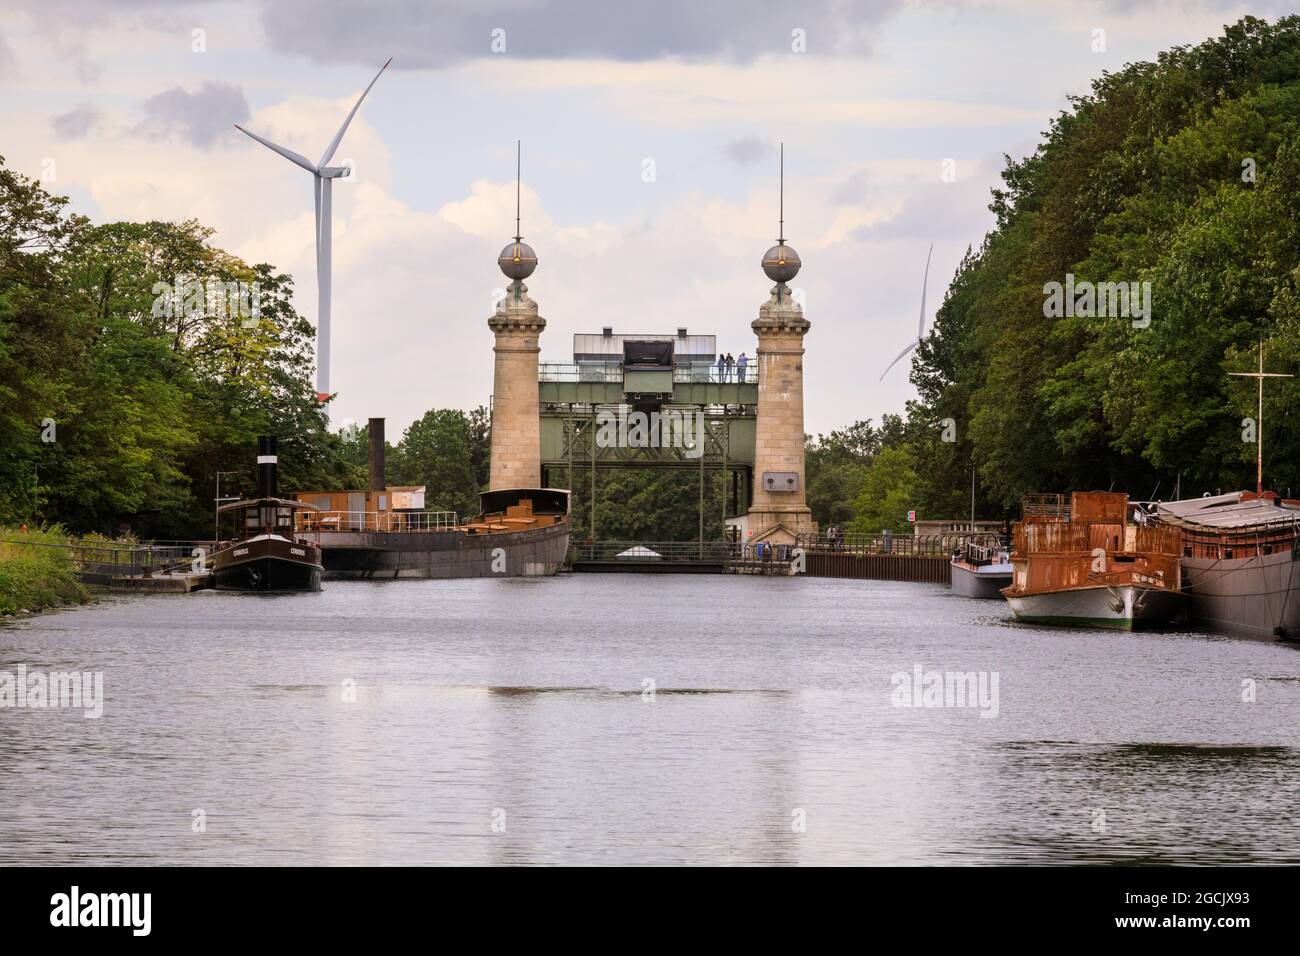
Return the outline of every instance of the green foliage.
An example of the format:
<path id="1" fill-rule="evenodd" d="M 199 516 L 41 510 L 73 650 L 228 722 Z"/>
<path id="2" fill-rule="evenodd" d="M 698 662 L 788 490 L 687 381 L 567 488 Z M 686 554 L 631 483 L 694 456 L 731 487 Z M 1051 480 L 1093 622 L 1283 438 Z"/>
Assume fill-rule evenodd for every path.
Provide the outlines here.
<path id="1" fill-rule="evenodd" d="M 596 528 L 599 539 L 606 541 L 697 541 L 700 535 L 700 475 L 697 469 L 648 469 L 640 470 L 607 468 L 597 471 L 596 494 Z M 723 492 L 727 494 L 728 514 L 732 514 L 730 478 L 725 485 L 717 471 L 709 469 L 704 476 L 704 540 L 719 541 L 723 536 Z M 589 470 L 575 469 L 571 497 L 573 540 L 582 542 L 591 536 L 591 487 Z M 547 478 L 553 487 L 568 488 L 567 469 L 559 468 Z"/>
<path id="2" fill-rule="evenodd" d="M 1262 339 L 1271 371 L 1295 372 L 1300 361 L 1300 217 L 1300 18 L 1288 17 L 1273 23 L 1247 17 L 1200 46 L 1178 48 L 1103 77 L 1056 120 L 1033 155 L 1008 164 L 991 206 L 999 222 L 977 253 L 967 252 L 911 372 L 921 399 L 908 409 L 908 441 L 917 458 L 920 510 L 929 515 L 958 515 L 972 465 L 978 469 L 981 512 L 1010 508 L 1026 492 L 1115 487 L 1140 497 L 1167 497 L 1181 476 L 1183 493 L 1254 486 L 1255 445 L 1242 442 L 1242 418 L 1254 415 L 1255 384 L 1227 374 L 1252 368 Z M 1044 283 L 1063 282 L 1069 272 L 1079 281 L 1151 282 L 1152 322 L 1142 329 L 1121 318 L 1044 317 Z M 1300 435 L 1292 423 L 1297 384 L 1283 379 L 1266 390 L 1266 486 L 1300 492 Z M 944 418 L 955 421 L 958 441 L 945 444 L 934 439 Z"/>
<path id="3" fill-rule="evenodd" d="M 21 609 L 36 610 L 68 603 L 86 603 L 90 593 L 78 583 L 70 551 L 58 546 L 67 543 L 67 536 L 58 527 L 24 531 L 20 528 L 0 526 L 0 614 L 9 614 Z"/>
<path id="4" fill-rule="evenodd" d="M 855 499 L 860 495 L 872 463 L 881 446 L 881 435 L 868 420 L 856 422 L 847 428 L 832 431 L 830 435 L 820 435 L 814 440 L 808 435 L 805 446 L 805 478 L 807 490 L 807 502 L 813 513 L 813 518 L 824 528 L 832 524 L 842 526 L 852 519 Z"/>
<path id="5" fill-rule="evenodd" d="M 904 446 L 882 448 L 866 474 L 862 489 L 854 503 L 855 516 L 846 528 L 850 532 L 877 533 L 886 530 L 910 534 L 913 529 L 907 518 L 907 511 L 916 509 L 915 491 L 916 481 L 915 460 L 910 449 Z"/>
<path id="6" fill-rule="evenodd" d="M 477 495 L 481 487 L 474 466 L 475 444 L 481 439 L 471 422 L 471 416 L 455 409 L 436 409 L 428 412 L 406 429 L 400 444 L 395 450 L 388 467 L 388 482 L 399 485 L 424 485 L 426 489 L 425 507 L 433 511 L 455 511 L 462 515 L 477 514 Z"/>
<path id="7" fill-rule="evenodd" d="M 253 489 L 255 435 L 272 433 L 280 438 L 282 486 L 342 486 L 351 475 L 338 437 L 329 435 L 311 384 L 313 327 L 293 310 L 291 279 L 264 264 L 250 266 L 211 244 L 211 231 L 197 223 L 115 223 L 99 226 L 65 212 L 66 201 L 4 166 L 0 158 L 0 447 L 0 521 L 58 520 L 74 531 L 110 531 L 127 522 L 145 537 L 192 537 L 209 533 L 217 470 L 239 472 L 223 480 L 223 491 Z M 205 286 L 207 282 L 258 284 L 260 310 L 256 316 L 231 314 Z M 185 294 L 179 303 L 167 291 L 174 286 Z M 199 308 L 183 307 L 197 293 Z"/>

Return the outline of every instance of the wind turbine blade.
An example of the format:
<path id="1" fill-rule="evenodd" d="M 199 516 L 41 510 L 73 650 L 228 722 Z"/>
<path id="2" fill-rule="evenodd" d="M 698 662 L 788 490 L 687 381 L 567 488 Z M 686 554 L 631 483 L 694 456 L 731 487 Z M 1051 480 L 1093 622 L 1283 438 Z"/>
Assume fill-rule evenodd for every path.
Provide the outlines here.
<path id="1" fill-rule="evenodd" d="M 919 345 L 919 341 L 910 344 L 898 355 L 882 373 L 880 380 L 882 381 L 892 367 L 896 364 L 905 356 Z"/>
<path id="2" fill-rule="evenodd" d="M 236 128 L 258 142 L 314 174 L 318 171 L 316 166 L 300 154 L 272 142 L 236 124 Z"/>
<path id="3" fill-rule="evenodd" d="M 920 316 L 918 332 L 918 340 L 924 339 L 924 332 L 926 313 L 926 294 L 928 283 L 928 273 L 933 247 L 933 243 L 931 243 L 927 257 L 923 281 Z"/>
<path id="4" fill-rule="evenodd" d="M 322 167 L 326 165 L 333 156 L 350 123 L 357 112 L 366 96 L 380 76 L 391 62 L 392 58 L 390 57 L 363 92 L 347 116 L 322 156 L 318 165 Z"/>

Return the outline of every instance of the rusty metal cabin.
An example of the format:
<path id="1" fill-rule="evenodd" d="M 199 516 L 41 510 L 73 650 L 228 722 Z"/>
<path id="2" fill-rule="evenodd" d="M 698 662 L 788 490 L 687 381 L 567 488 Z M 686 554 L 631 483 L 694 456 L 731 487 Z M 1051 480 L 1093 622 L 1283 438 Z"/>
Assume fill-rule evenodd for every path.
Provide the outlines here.
<path id="1" fill-rule="evenodd" d="M 1076 492 L 1067 499 L 1065 495 L 1030 495 L 1022 499 L 1022 520 L 1013 525 L 1013 580 L 1010 591 L 1027 594 L 1111 584 L 1141 583 L 1179 590 L 1181 582 L 1180 561 L 1182 542 L 1180 529 L 1166 526 L 1137 524 L 1130 521 L 1130 506 L 1127 494 L 1107 492 Z"/>

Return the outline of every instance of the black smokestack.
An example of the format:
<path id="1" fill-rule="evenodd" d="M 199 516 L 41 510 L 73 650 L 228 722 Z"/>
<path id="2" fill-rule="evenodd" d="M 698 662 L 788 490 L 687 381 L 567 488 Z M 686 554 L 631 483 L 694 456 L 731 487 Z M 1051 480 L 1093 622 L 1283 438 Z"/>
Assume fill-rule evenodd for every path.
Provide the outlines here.
<path id="1" fill-rule="evenodd" d="M 369 491 L 382 491 L 386 489 L 385 476 L 385 418 L 369 418 L 368 428 L 369 446 Z"/>
<path id="2" fill-rule="evenodd" d="M 258 497 L 278 497 L 278 470 L 277 441 L 274 436 L 258 436 Z"/>

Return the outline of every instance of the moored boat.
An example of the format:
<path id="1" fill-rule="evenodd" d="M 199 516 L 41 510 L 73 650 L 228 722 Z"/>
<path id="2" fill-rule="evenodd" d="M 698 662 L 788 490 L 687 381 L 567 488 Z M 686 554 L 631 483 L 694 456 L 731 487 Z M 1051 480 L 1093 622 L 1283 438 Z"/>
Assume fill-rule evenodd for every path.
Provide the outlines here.
<path id="1" fill-rule="evenodd" d="M 998 599 L 1002 597 L 1001 590 L 1012 583 L 1013 572 L 1008 549 L 996 543 L 979 544 L 969 541 L 962 549 L 954 553 L 951 560 L 951 589 L 954 594 L 971 598 L 988 599 Z"/>
<path id="2" fill-rule="evenodd" d="M 454 512 L 426 510 L 424 486 L 387 486 L 385 476 L 384 419 L 372 418 L 369 423 L 369 489 L 362 491 L 305 491 L 297 498 L 314 509 L 298 513 L 298 529 L 318 535 L 325 579 L 434 579 L 480 577 L 550 576 L 558 573 L 567 556 L 569 544 L 569 491 L 563 489 L 521 488 L 481 492 L 477 517 L 464 519 Z"/>
<path id="3" fill-rule="evenodd" d="M 311 533 L 301 529 L 296 515 L 316 509 L 301 502 L 278 497 L 278 462 L 275 437 L 261 437 L 259 441 L 258 468 L 258 498 L 226 504 L 218 508 L 218 529 L 231 528 L 230 536 L 217 541 L 212 558 L 212 579 L 215 589 L 242 591 L 320 591 L 323 571 L 320 546 Z"/>
<path id="4" fill-rule="evenodd" d="M 1183 608 L 1179 562 L 1180 532 L 1175 528 L 1138 524 L 1130 520 L 1128 497 L 1123 493 L 1092 492 L 1063 495 L 1028 495 L 1022 502 L 1022 520 L 1013 527 L 1013 581 L 1002 593 L 1017 618 L 1026 622 L 1125 629 L 1163 626 Z"/>
<path id="5" fill-rule="evenodd" d="M 1300 501 L 1284 500 L 1270 492 L 1240 492 L 1158 504 L 1158 522 L 1182 533 L 1181 569 L 1189 599 L 1188 617 L 1194 622 L 1239 635 L 1268 640 L 1300 640 Z"/>
<path id="6" fill-rule="evenodd" d="M 511 489 L 481 493 L 479 516 L 461 523 L 454 514 L 413 511 L 338 512 L 330 511 L 302 512 L 303 528 L 318 531 L 326 579 L 442 578 L 541 576 L 556 575 L 567 556 L 569 542 L 568 491 L 563 489 Z"/>

